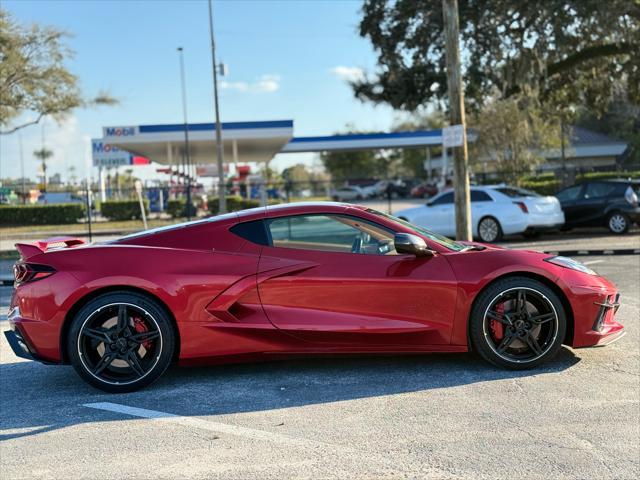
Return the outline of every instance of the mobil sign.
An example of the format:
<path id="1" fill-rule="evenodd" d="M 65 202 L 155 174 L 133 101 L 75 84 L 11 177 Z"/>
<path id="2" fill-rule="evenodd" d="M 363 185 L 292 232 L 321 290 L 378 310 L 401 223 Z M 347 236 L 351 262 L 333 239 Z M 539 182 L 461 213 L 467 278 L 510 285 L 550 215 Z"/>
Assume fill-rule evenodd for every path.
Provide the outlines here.
<path id="1" fill-rule="evenodd" d="M 132 165 L 132 154 L 114 145 L 107 143 L 102 139 L 92 139 L 92 151 L 93 165 L 100 167 L 114 167 L 128 165 Z"/>
<path id="2" fill-rule="evenodd" d="M 92 152 L 93 166 L 100 167 L 112 167 L 136 165 L 148 165 L 151 161 L 146 158 L 134 155 L 112 144 L 108 143 L 103 139 L 92 139 Z"/>
<path id="3" fill-rule="evenodd" d="M 103 127 L 103 136 L 106 138 L 114 138 L 118 139 L 135 136 L 136 134 L 137 127 L 131 126 L 125 126 L 121 127 Z"/>

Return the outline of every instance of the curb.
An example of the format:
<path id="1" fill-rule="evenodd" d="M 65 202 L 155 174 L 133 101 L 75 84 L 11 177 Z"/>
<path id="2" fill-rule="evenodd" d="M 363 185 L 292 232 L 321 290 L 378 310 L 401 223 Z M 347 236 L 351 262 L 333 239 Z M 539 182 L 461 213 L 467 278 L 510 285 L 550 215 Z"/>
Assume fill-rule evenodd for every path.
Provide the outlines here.
<path id="1" fill-rule="evenodd" d="M 544 253 L 557 255 L 564 256 L 600 256 L 623 255 L 640 255 L 640 249 L 636 248 L 636 249 L 630 248 L 632 249 L 604 249 L 588 250 L 584 249 L 580 250 L 545 250 Z"/>

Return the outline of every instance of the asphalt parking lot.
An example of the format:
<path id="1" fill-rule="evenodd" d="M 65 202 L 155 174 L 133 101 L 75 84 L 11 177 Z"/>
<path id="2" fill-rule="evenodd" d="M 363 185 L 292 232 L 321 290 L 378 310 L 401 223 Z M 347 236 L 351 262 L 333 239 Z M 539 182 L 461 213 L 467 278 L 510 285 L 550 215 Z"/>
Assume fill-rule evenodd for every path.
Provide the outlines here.
<path id="1" fill-rule="evenodd" d="M 14 357 L 3 337 L 0 341 L 0 468 L 3 478 L 343 478 L 347 477 L 458 478 L 640 478 L 640 255 L 580 256 L 583 261 L 618 284 L 624 302 L 617 315 L 629 334 L 618 342 L 605 348 L 574 350 L 564 347 L 557 359 L 538 369 L 513 373 L 488 366 L 472 355 L 458 354 L 399 357 L 315 359 L 191 369 L 171 368 L 159 382 L 140 392 L 122 395 L 103 394 L 82 382 L 71 367 L 46 366 Z M 1 311 L 5 313 L 11 287 L 0 287 Z M 520 241 L 517 245 L 530 249 L 530 244 Z M 637 245 L 637 235 L 626 238 Z"/>

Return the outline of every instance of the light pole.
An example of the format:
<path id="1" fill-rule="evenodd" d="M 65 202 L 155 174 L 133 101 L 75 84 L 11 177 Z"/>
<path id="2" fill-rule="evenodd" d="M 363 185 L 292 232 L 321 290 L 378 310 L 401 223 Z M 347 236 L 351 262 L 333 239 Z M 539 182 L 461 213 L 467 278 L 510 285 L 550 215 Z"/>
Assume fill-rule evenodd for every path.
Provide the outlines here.
<path id="1" fill-rule="evenodd" d="M 221 137 L 221 130 L 217 84 L 217 67 L 215 53 L 215 45 L 213 25 L 212 0 L 208 0 L 209 25 L 212 61 L 213 73 L 213 86 L 215 115 L 216 137 L 217 167 L 219 182 L 218 186 L 219 194 L 219 215 L 227 212 L 225 190 L 225 183 L 223 167 L 223 147 Z"/>
<path id="2" fill-rule="evenodd" d="M 21 176 L 22 192 L 22 203 L 26 205 L 26 189 L 25 182 L 24 161 L 24 157 L 23 146 L 22 133 L 20 130 L 18 133 L 20 153 Z"/>
<path id="3" fill-rule="evenodd" d="M 192 203 L 191 198 L 191 176 L 190 171 L 191 167 L 188 128 L 186 93 L 185 76 L 184 61 L 183 48 L 178 46 L 177 50 L 179 53 L 180 67 L 181 77 L 182 97 L 183 108 L 184 126 L 185 159 L 186 165 L 185 171 L 187 175 L 187 197 L 186 201 L 187 219 L 191 220 Z"/>

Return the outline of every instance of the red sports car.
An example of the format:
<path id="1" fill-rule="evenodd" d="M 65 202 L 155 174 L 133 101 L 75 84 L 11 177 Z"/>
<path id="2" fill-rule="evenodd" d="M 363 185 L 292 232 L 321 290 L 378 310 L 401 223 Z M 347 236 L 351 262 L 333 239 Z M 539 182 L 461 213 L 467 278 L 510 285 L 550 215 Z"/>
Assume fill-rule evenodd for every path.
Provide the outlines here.
<path id="1" fill-rule="evenodd" d="M 456 242 L 366 207 L 334 203 L 308 203 L 254 209 L 139 233 L 101 244 L 85 245 L 80 239 L 64 238 L 17 246 L 22 258 L 15 266 L 15 290 L 8 315 L 11 328 L 5 335 L 17 355 L 49 363 L 72 364 L 84 380 L 106 391 L 121 392 L 139 389 L 157 379 L 174 360 L 183 365 L 275 358 L 292 355 L 451 352 L 475 351 L 497 366 L 519 369 L 535 366 L 555 355 L 563 343 L 575 347 L 602 345 L 621 337 L 625 330 L 613 319 L 620 301 L 615 285 L 576 261 L 537 252 L 505 249 L 481 244 Z"/>

